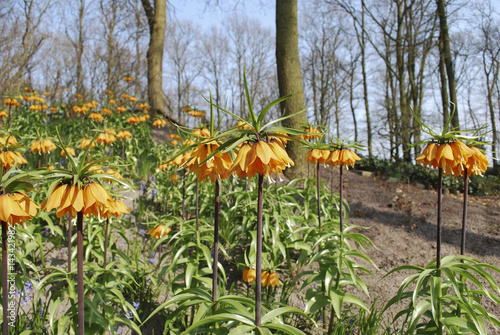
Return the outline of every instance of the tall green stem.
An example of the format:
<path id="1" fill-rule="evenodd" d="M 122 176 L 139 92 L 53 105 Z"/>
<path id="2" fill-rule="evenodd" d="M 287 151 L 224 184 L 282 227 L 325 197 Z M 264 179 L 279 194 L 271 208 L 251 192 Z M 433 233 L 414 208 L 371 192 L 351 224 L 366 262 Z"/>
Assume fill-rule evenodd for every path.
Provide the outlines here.
<path id="1" fill-rule="evenodd" d="M 340 165 L 340 175 L 339 173 L 340 180 L 339 189 L 340 205 L 339 216 L 340 230 L 341 236 L 343 232 L 343 165 Z"/>
<path id="2" fill-rule="evenodd" d="M 258 201 L 257 224 L 257 235 L 256 258 L 256 289 L 255 312 L 255 323 L 257 327 L 261 327 L 261 291 L 262 287 L 261 283 L 262 279 L 262 222 L 263 196 L 263 186 L 264 176 L 261 174 L 259 174 L 258 185 Z"/>
<path id="3" fill-rule="evenodd" d="M 219 240 L 219 204 L 220 182 L 218 178 L 215 182 L 215 203 L 214 208 L 215 206 L 214 217 L 214 244 L 213 267 L 213 276 L 212 280 L 213 286 L 213 291 L 212 300 L 214 303 L 217 299 L 217 286 L 218 264 L 218 254 L 219 248 L 218 244 Z"/>
<path id="4" fill-rule="evenodd" d="M 467 211 L 468 207 L 468 182 L 469 184 L 468 171 L 466 167 L 464 170 L 464 190 L 463 211 L 462 225 L 461 246 L 461 256 L 465 255 L 466 232 Z"/>
<path id="5" fill-rule="evenodd" d="M 68 251 L 67 249 L 68 255 L 68 273 L 72 272 L 71 271 L 72 252 L 72 220 L 71 216 L 67 216 L 69 217 L 68 228 Z"/>
<path id="6" fill-rule="evenodd" d="M 186 171 L 185 169 L 181 170 L 183 171 L 182 175 L 183 177 L 182 194 L 182 219 L 184 220 L 186 219 L 185 210 L 185 203 L 186 185 Z"/>
<path id="7" fill-rule="evenodd" d="M 198 233 L 199 229 L 199 183 L 197 177 L 196 179 L 196 188 L 195 186 L 196 194 L 196 206 L 195 210 L 196 222 L 196 230 Z"/>
<path id="8" fill-rule="evenodd" d="M 436 268 L 439 269 L 441 268 L 441 235 L 442 229 L 441 225 L 442 203 L 442 181 L 443 169 L 439 167 L 438 172 L 438 197 L 437 220 L 437 239 L 436 244 L 437 242 L 436 251 L 437 249 L 436 260 Z"/>
<path id="9" fill-rule="evenodd" d="M 320 162 L 316 163 L 316 167 L 317 183 L 317 200 L 318 218 L 319 228 L 320 230 L 322 225 L 321 222 L 321 215 L 320 196 L 320 172 L 319 174 L 320 167 L 319 163 Z"/>
<path id="10" fill-rule="evenodd" d="M 78 335 L 84 335 L 84 298 L 83 275 L 83 212 L 77 212 L 77 266 L 78 288 Z"/>
<path id="11" fill-rule="evenodd" d="M 108 239 L 109 219 L 109 218 L 106 218 L 105 228 L 104 243 L 104 256 L 103 267 L 105 270 L 107 263 L 107 257 Z"/>

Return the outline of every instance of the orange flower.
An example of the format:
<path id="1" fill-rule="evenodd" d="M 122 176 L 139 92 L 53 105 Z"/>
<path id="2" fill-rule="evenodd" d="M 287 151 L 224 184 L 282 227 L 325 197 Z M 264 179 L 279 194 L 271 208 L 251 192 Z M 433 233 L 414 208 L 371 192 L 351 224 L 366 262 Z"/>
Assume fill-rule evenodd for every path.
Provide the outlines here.
<path id="1" fill-rule="evenodd" d="M 109 90 L 105 90 L 105 94 L 108 95 L 112 95 L 113 93 L 113 91 Z"/>
<path id="2" fill-rule="evenodd" d="M 230 173 L 235 173 L 242 178 L 245 176 L 252 177 L 257 173 L 267 177 L 272 173 L 281 174 L 283 170 L 292 165 L 294 165 L 294 163 L 289 157 L 281 142 L 277 140 L 272 140 L 269 142 L 259 141 L 255 143 L 245 143 L 240 148 L 237 156 L 231 168 Z"/>
<path id="3" fill-rule="evenodd" d="M 256 272 L 254 269 L 246 268 L 245 267 L 243 274 L 243 281 L 249 283 L 247 284 L 252 284 L 256 279 Z"/>
<path id="4" fill-rule="evenodd" d="M 112 113 L 113 113 L 111 109 L 104 107 L 103 107 L 101 111 L 101 114 L 104 115 L 112 115 Z"/>
<path id="5" fill-rule="evenodd" d="M 162 119 L 156 119 L 152 124 L 152 126 L 160 128 L 160 127 L 164 127 L 166 124 L 167 126 L 167 124 L 166 120 Z"/>
<path id="6" fill-rule="evenodd" d="M 474 156 L 474 151 L 460 141 L 456 141 L 450 144 L 443 144 L 439 145 L 434 143 L 429 143 L 420 156 L 416 158 L 417 164 L 421 163 L 425 166 L 431 166 L 434 168 L 442 168 L 444 173 L 447 175 L 453 174 L 456 176 L 462 175 L 464 170 L 464 166 L 467 166 L 469 157 Z"/>
<path id="7" fill-rule="evenodd" d="M 125 140 L 129 138 L 132 138 L 132 134 L 129 131 L 125 130 L 123 131 L 119 131 L 117 135 L 117 138 L 121 140 Z"/>
<path id="8" fill-rule="evenodd" d="M 123 80 L 126 82 L 131 82 L 133 80 L 131 76 L 125 76 Z"/>
<path id="9" fill-rule="evenodd" d="M 109 101 L 110 106 L 111 105 L 115 105 L 116 104 L 115 100 L 111 99 Z"/>
<path id="10" fill-rule="evenodd" d="M 177 146 L 178 145 L 178 141 L 176 140 L 172 140 L 171 143 L 172 146 Z"/>
<path id="11" fill-rule="evenodd" d="M 185 106 L 184 108 L 183 106 L 183 110 L 184 112 L 188 112 L 192 110 L 193 109 L 189 106 Z"/>
<path id="12" fill-rule="evenodd" d="M 178 175 L 174 173 L 174 175 L 173 173 L 170 177 L 170 179 L 173 183 L 177 183 L 179 178 L 178 179 Z"/>
<path id="13" fill-rule="evenodd" d="M 84 207 L 84 202 L 83 191 L 79 189 L 77 185 L 73 185 L 61 184 L 54 189 L 46 203 L 42 205 L 47 212 L 57 208 L 56 215 L 59 219 L 67 213 L 72 217 L 76 217 L 77 213 L 81 211 Z"/>
<path id="14" fill-rule="evenodd" d="M 325 163 L 328 163 L 333 166 L 341 165 L 345 165 L 347 166 L 356 164 L 354 163 L 362 159 L 354 152 L 348 149 L 343 149 L 341 150 L 336 150 L 330 153 L 330 154 Z"/>
<path id="15" fill-rule="evenodd" d="M 145 110 L 149 109 L 148 108 L 148 107 L 147 103 L 140 103 L 138 106 L 138 108 Z"/>
<path id="16" fill-rule="evenodd" d="M 128 118 L 127 118 L 126 122 L 128 122 L 130 124 L 136 124 L 141 122 L 141 121 L 138 117 L 132 116 Z"/>
<path id="17" fill-rule="evenodd" d="M 269 275 L 267 283 L 268 288 L 269 287 L 273 287 L 273 288 L 278 286 L 279 288 L 280 284 L 280 283 L 278 275 L 276 272 L 271 272 Z"/>
<path id="18" fill-rule="evenodd" d="M 331 152 L 328 150 L 324 150 L 314 149 L 310 151 L 309 152 L 306 159 L 307 162 L 324 164 L 326 163 Z"/>
<path id="19" fill-rule="evenodd" d="M 133 96 L 129 98 L 129 101 L 134 103 L 137 102 L 137 98 Z"/>
<path id="20" fill-rule="evenodd" d="M 474 147 L 470 147 L 470 151 L 471 150 L 473 154 L 472 155 L 468 157 L 466 164 L 468 175 L 469 177 L 471 174 L 480 175 L 486 171 L 489 165 L 488 159 L 487 158 L 478 148 Z"/>
<path id="21" fill-rule="evenodd" d="M 8 114 L 4 111 L 0 111 L 0 118 L 8 118 Z"/>
<path id="22" fill-rule="evenodd" d="M 48 152 L 55 150 L 57 148 L 53 142 L 49 139 L 45 139 L 38 141 L 34 141 L 31 145 L 30 150 L 33 152 L 45 153 Z"/>
<path id="23" fill-rule="evenodd" d="M 323 135 L 318 129 L 311 126 L 304 131 L 310 133 L 308 134 L 299 135 L 298 137 L 300 139 L 309 140 L 313 140 L 316 138 L 321 138 Z"/>
<path id="24" fill-rule="evenodd" d="M 106 132 L 100 133 L 97 138 L 96 141 L 97 143 L 107 145 L 116 142 L 116 138 L 112 133 L 108 133 L 106 130 Z"/>
<path id="25" fill-rule="evenodd" d="M 1 146 L 12 145 L 17 145 L 18 143 L 15 137 L 11 135 L 9 135 L 7 140 L 7 136 L 1 137 L 0 138 L 0 144 Z"/>
<path id="26" fill-rule="evenodd" d="M 123 180 L 123 178 L 119 172 L 114 170 L 110 168 L 109 168 L 104 172 L 107 174 L 109 174 L 114 177 L 118 179 Z M 107 179 L 105 180 L 112 181 L 111 179 Z"/>
<path id="27" fill-rule="evenodd" d="M 114 215 L 117 219 L 121 214 L 126 214 L 130 213 L 130 209 L 126 206 L 122 200 L 117 200 L 113 201 L 109 201 L 107 204 L 108 205 L 104 213 L 103 214 L 104 217 L 110 218 Z"/>
<path id="28" fill-rule="evenodd" d="M 80 146 L 82 149 L 86 149 L 90 144 L 90 149 L 96 148 L 95 147 L 95 142 L 96 141 L 92 142 L 92 139 L 84 139 L 80 142 Z"/>
<path id="29" fill-rule="evenodd" d="M 97 122 L 102 122 L 104 121 L 104 117 L 101 114 L 97 113 L 92 113 L 90 114 L 89 114 L 88 118 Z"/>
<path id="30" fill-rule="evenodd" d="M 14 106 L 19 107 L 20 105 L 18 101 L 16 100 L 18 99 L 12 98 L 7 98 L 4 100 L 4 104 L 7 106 Z"/>
<path id="31" fill-rule="evenodd" d="M 265 287 L 268 286 L 269 281 L 269 277 L 270 273 L 267 271 L 262 271 L 261 276 L 261 285 Z"/>
<path id="32" fill-rule="evenodd" d="M 23 221 L 32 219 L 32 217 L 36 215 L 38 206 L 28 197 L 21 193 L 16 193 L 0 195 L 0 220 L 10 225 L 21 224 Z"/>
<path id="33" fill-rule="evenodd" d="M 4 168 L 8 170 L 9 169 L 17 162 L 17 164 L 27 164 L 27 161 L 18 152 L 10 151 L 3 151 L 5 152 L 0 152 L 0 160 L 2 163 Z"/>
<path id="34" fill-rule="evenodd" d="M 165 225 L 161 224 L 151 229 L 148 233 L 151 236 L 157 238 L 155 239 L 159 239 L 167 235 L 171 230 L 169 227 L 165 227 Z"/>
<path id="35" fill-rule="evenodd" d="M 92 182 L 84 186 L 83 191 L 84 206 L 83 210 L 83 214 L 88 218 L 91 214 L 95 217 L 99 217 L 101 215 L 105 215 L 109 207 L 111 202 L 113 201 L 106 189 L 96 182 Z"/>
<path id="36" fill-rule="evenodd" d="M 173 133 L 172 132 L 169 136 L 170 139 L 174 139 L 181 140 L 180 136 L 177 134 Z"/>
<path id="37" fill-rule="evenodd" d="M 216 179 L 224 179 L 229 177 L 230 173 L 230 168 L 232 164 L 231 154 L 219 152 L 206 161 L 207 157 L 220 146 L 214 141 L 207 143 L 198 145 L 196 150 L 192 154 L 193 160 L 193 164 L 190 168 L 190 172 L 195 172 L 198 180 L 200 182 L 204 180 L 209 176 L 213 184 Z"/>

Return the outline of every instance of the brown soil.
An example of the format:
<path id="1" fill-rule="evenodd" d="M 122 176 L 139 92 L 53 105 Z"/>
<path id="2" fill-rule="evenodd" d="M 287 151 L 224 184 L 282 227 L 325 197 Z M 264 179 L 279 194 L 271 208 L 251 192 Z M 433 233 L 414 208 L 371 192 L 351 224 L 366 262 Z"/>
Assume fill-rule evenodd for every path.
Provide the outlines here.
<path id="1" fill-rule="evenodd" d="M 425 190 L 406 183 L 389 183 L 381 177 L 362 176 L 360 171 L 344 171 L 344 193 L 350 207 L 350 224 L 371 228 L 361 232 L 371 239 L 376 247 L 368 250 L 368 254 L 380 269 L 373 271 L 374 277 L 365 278 L 371 291 L 371 300 L 378 296 L 383 302 L 395 296 L 401 282 L 412 272 L 399 272 L 382 279 L 389 271 L 399 266 L 410 264 L 421 266 L 425 266 L 436 257 L 437 192 L 433 190 Z M 496 266 L 500 266 L 500 197 L 481 197 L 469 196 L 466 249 L 465 255 Z M 460 254 L 463 194 L 451 194 L 445 191 L 443 196 L 442 225 L 442 256 Z M 486 308 L 498 317 L 500 313 L 500 307 L 486 302 Z M 324 169 L 320 172 L 325 181 L 331 182 L 331 169 Z M 334 176 L 334 192 L 338 192 L 338 169 Z M 500 276 L 495 275 L 496 280 L 500 282 Z M 497 334 L 490 329 L 490 334 Z"/>

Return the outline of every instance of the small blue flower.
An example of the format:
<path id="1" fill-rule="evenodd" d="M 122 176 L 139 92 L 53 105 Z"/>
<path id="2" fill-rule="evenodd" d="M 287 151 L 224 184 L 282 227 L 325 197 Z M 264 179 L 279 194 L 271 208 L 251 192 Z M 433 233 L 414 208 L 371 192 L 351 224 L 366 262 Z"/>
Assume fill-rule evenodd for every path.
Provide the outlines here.
<path id="1" fill-rule="evenodd" d="M 133 315 L 131 311 L 128 311 L 125 315 L 126 318 L 130 320 L 133 318 Z"/>
<path id="2" fill-rule="evenodd" d="M 155 179 L 155 175 L 154 174 L 151 178 L 151 182 L 152 180 L 154 183 Z"/>
<path id="3" fill-rule="evenodd" d="M 140 305 L 140 303 L 139 302 L 133 302 L 132 304 L 136 311 L 139 307 Z"/>
<path id="4" fill-rule="evenodd" d="M 154 258 L 150 258 L 149 261 L 150 263 L 155 264 L 156 262 L 156 260 Z"/>
<path id="5" fill-rule="evenodd" d="M 146 230 L 145 229 L 141 229 L 140 232 L 140 234 L 145 235 L 146 234 Z"/>

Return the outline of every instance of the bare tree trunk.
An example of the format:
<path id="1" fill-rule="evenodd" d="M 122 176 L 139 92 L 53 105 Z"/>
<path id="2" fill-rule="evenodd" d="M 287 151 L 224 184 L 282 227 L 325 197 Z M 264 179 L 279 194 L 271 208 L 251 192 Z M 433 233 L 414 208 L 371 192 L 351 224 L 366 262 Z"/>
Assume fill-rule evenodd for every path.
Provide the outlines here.
<path id="1" fill-rule="evenodd" d="M 84 48 L 85 39 L 83 27 L 83 21 L 85 13 L 85 0 L 81 0 L 79 5 L 78 12 L 78 40 L 76 43 L 76 87 L 77 93 L 83 94 L 83 65 L 82 63 Z"/>
<path id="2" fill-rule="evenodd" d="M 297 0 L 276 0 L 276 52 L 279 92 L 281 97 L 290 94 L 295 94 L 281 103 L 281 110 L 286 115 L 291 115 L 296 113 L 304 108 L 304 97 L 298 45 Z M 305 177 L 307 172 L 306 151 L 299 148 L 299 144 L 292 142 L 287 145 L 287 150 L 291 158 L 296 163 L 293 168 L 285 170 L 285 174 L 290 178 Z M 285 125 L 292 128 L 298 129 L 305 125 L 307 121 L 305 113 L 301 113 L 286 120 Z"/>
<path id="3" fill-rule="evenodd" d="M 455 112 L 452 117 L 452 125 L 454 129 L 459 129 L 459 122 L 457 101 L 456 86 L 455 74 L 453 61 L 451 55 L 449 34 L 448 29 L 447 18 L 444 0 L 436 0 L 437 8 L 437 13 L 439 17 L 440 27 L 440 37 L 442 41 L 442 48 L 440 51 L 444 60 L 448 82 L 449 94 L 450 101 L 455 105 L 453 107 Z"/>
<path id="4" fill-rule="evenodd" d="M 360 45 L 361 53 L 361 63 L 363 82 L 363 94 L 367 127 L 367 140 L 368 152 L 369 158 L 372 158 L 373 153 L 372 148 L 372 132 L 370 114 L 369 108 L 368 91 L 367 85 L 366 62 L 366 50 L 365 27 L 365 1 L 361 0 L 362 5 L 361 28 L 361 35 L 358 39 Z M 355 135 L 357 139 L 357 129 Z"/>
<path id="5" fill-rule="evenodd" d="M 154 0 L 154 9 L 149 0 L 141 0 L 148 22 L 150 30 L 150 38 L 149 47 L 147 52 L 148 74 L 148 95 L 151 106 L 150 107 L 153 112 L 162 114 L 166 116 L 165 100 L 164 100 L 162 84 L 163 66 L 162 68 L 166 26 L 166 1 L 162 0 Z"/>

